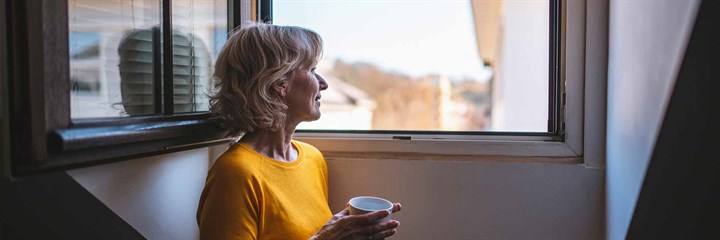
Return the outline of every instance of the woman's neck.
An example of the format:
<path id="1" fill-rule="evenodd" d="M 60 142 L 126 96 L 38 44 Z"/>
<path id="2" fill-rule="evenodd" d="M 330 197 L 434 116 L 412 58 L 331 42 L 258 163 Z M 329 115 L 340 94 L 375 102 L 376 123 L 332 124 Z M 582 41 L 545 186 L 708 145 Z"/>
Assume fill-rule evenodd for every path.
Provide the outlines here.
<path id="1" fill-rule="evenodd" d="M 260 130 L 250 133 L 245 134 L 240 141 L 246 144 L 259 153 L 270 158 L 285 162 L 291 162 L 296 160 L 298 155 L 297 150 L 293 148 L 291 141 L 294 130 L 294 126 L 292 129 L 288 128 L 276 131 L 264 130 Z"/>

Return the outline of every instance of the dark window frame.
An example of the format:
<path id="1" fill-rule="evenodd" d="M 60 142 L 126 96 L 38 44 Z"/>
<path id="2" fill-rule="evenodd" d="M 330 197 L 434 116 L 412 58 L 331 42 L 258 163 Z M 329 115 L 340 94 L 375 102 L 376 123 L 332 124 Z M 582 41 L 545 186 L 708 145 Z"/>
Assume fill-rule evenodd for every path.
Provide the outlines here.
<path id="1" fill-rule="evenodd" d="M 70 94 L 68 2 L 63 0 L 9 0 L 5 12 L 8 24 L 8 66 L 8 105 L 10 133 L 10 151 L 12 175 L 17 176 L 89 166 L 204 147 L 233 141 L 208 112 L 174 114 L 172 102 L 172 84 L 164 84 L 164 108 L 155 107 L 158 114 L 149 116 L 114 118 L 70 119 Z M 228 0 L 228 26 L 232 29 L 241 23 L 241 0 Z M 170 12 L 173 0 L 163 0 L 163 29 L 170 29 L 172 22 Z M 163 69 L 172 69 L 172 47 L 166 43 Z M 165 83 L 173 83 L 172 75 L 167 74 L 161 79 Z M 171 31 L 163 31 L 163 39 L 168 40 L 172 38 Z M 155 49 L 159 49 L 161 44 L 157 41 Z M 159 85 L 154 91 L 161 92 Z"/>

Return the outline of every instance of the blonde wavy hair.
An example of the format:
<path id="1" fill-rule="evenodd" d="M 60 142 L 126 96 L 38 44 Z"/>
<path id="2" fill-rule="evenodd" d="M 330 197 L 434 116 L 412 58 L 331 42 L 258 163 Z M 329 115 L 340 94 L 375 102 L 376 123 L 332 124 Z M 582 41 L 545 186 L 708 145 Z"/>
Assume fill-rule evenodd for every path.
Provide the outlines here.
<path id="1" fill-rule="evenodd" d="M 262 129 L 276 131 L 283 127 L 286 118 L 287 106 L 282 101 L 281 97 L 273 90 L 273 86 L 279 81 L 283 81 L 296 69 L 313 67 L 318 61 L 322 54 L 322 38 L 315 32 L 305 28 L 290 26 L 280 26 L 262 23 L 247 23 L 232 32 L 219 54 L 215 67 L 214 77 L 216 93 L 210 96 L 210 110 L 214 117 L 221 119 L 223 127 L 229 130 L 228 136 L 236 136 Z"/>

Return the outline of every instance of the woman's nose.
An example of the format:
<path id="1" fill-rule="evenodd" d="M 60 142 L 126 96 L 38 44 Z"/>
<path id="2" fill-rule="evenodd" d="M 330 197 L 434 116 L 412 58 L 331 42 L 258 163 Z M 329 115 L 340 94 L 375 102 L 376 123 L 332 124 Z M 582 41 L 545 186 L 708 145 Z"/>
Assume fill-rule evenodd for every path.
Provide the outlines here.
<path id="1" fill-rule="evenodd" d="M 328 88 L 328 84 L 324 78 L 320 75 L 319 74 L 317 75 L 319 82 L 320 90 L 323 91 L 321 90 L 326 90 Z"/>

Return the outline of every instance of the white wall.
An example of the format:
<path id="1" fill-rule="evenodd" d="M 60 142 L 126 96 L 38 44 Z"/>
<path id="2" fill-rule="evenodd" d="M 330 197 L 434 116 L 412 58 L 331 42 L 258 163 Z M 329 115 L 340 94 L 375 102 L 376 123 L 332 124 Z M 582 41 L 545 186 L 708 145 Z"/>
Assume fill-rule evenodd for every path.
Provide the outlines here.
<path id="1" fill-rule="evenodd" d="M 603 232 L 603 188 L 604 170 L 586 169 L 580 165 L 513 163 L 433 161 L 415 160 L 328 160 L 330 175 L 330 204 L 334 212 L 338 212 L 353 195 L 375 195 L 403 203 L 403 211 L 395 216 L 403 225 L 394 239 L 449 239 L 601 239 Z M 211 159 L 215 159 L 223 151 L 223 146 L 219 146 L 68 171 L 70 175 L 119 216 L 149 239 L 196 239 L 198 234 L 195 213 L 199 197 Z"/>
<path id="2" fill-rule="evenodd" d="M 665 110 L 694 20 L 699 0 L 638 1 L 612 0 L 610 4 L 608 92 L 607 131 L 607 225 L 608 239 L 624 239 L 631 219 L 646 170 Z"/>
<path id="3" fill-rule="evenodd" d="M 603 218 L 604 213 L 603 188 L 604 170 L 587 169 L 580 165 L 515 163 L 433 161 L 413 160 L 328 160 L 330 175 L 330 204 L 333 212 L 340 211 L 351 197 L 362 195 L 380 196 L 403 205 L 403 210 L 393 216 L 402 223 L 394 240 L 418 240 L 445 239 L 449 240 L 514 239 L 602 239 L 604 229 Z"/>
<path id="4" fill-rule="evenodd" d="M 223 151 L 224 145 L 215 147 L 198 149 L 152 157 L 133 160 L 68 171 L 66 172 L 120 217 L 127 222 L 148 239 L 171 239 L 175 240 L 190 239 L 197 239 L 199 235 L 195 215 L 199 198 L 207 175 L 208 168 L 213 160 Z"/>

